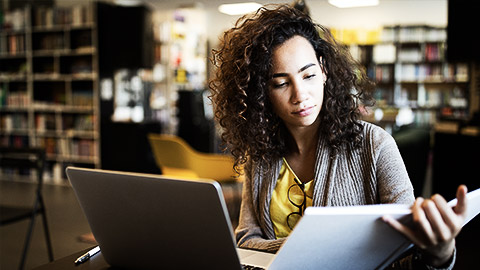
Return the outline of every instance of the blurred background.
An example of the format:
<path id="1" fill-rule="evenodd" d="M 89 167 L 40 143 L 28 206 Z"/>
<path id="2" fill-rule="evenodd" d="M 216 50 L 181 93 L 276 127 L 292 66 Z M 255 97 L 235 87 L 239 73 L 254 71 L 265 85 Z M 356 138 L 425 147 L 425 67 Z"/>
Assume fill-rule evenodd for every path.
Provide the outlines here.
<path id="1" fill-rule="evenodd" d="M 454 198 L 455 187 L 463 183 L 472 190 L 480 187 L 478 172 L 480 145 L 480 51 L 476 46 L 480 41 L 477 34 L 479 4 L 474 1 L 446 0 L 391 0 L 363 1 L 319 0 L 291 1 L 256 1 L 253 6 L 229 6 L 223 4 L 239 4 L 239 0 L 113 0 L 109 1 L 43 0 L 1 0 L 0 5 L 0 146 L 21 148 L 40 147 L 46 151 L 46 162 L 43 174 L 47 204 L 58 210 L 49 212 L 55 230 L 66 231 L 63 237 L 74 239 L 53 240 L 61 257 L 90 246 L 77 241 L 76 236 L 89 230 L 73 196 L 64 172 L 67 166 L 74 166 L 149 173 L 161 173 L 161 167 L 156 163 L 147 138 L 148 133 L 172 134 L 182 138 L 197 151 L 205 153 L 222 153 L 218 129 L 213 120 L 213 111 L 209 99 L 208 82 L 214 72 L 210 59 L 212 50 L 218 45 L 222 32 L 231 27 L 240 16 L 267 4 L 290 4 L 309 13 L 313 20 L 329 28 L 340 43 L 347 48 L 376 84 L 376 105 L 364 111 L 364 120 L 377 124 L 394 136 L 403 157 L 417 196 L 439 192 L 448 199 Z M 8 170 L 1 170 L 1 200 L 17 195 L 5 196 L 7 191 L 23 193 L 23 186 L 6 187 L 4 183 L 27 184 L 32 182 L 32 174 Z M 12 269 L 19 259 L 6 260 L 14 233 L 1 228 L 0 269 Z M 27 268 L 37 266 L 48 261 L 40 251 L 37 259 L 33 254 Z M 70 218 L 62 204 L 78 212 L 79 220 Z M 467 255 L 460 255 L 458 269 L 469 263 Z M 66 222 L 66 228 L 75 228 L 75 232 L 55 227 Z M 39 250 L 44 250 L 40 236 Z"/>

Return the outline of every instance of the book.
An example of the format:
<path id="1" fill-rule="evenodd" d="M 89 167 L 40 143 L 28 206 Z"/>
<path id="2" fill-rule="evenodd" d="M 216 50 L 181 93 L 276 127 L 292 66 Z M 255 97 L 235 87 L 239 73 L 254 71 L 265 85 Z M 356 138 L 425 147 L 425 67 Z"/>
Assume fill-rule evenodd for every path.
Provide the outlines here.
<path id="1" fill-rule="evenodd" d="M 361 270 L 382 269 L 388 266 L 414 245 L 409 240 L 381 219 L 384 215 L 389 215 L 406 224 L 411 220 L 411 211 L 409 205 L 399 204 L 384 204 L 382 205 L 374 205 L 339 207 L 311 207 L 307 208 L 304 215 L 277 254 L 275 259 L 269 267 L 268 270 L 297 269 L 354 269 Z M 468 203 L 467 214 L 464 225 L 480 213 L 480 188 L 467 194 Z M 457 200 L 455 199 L 447 203 L 452 207 L 456 205 Z"/>

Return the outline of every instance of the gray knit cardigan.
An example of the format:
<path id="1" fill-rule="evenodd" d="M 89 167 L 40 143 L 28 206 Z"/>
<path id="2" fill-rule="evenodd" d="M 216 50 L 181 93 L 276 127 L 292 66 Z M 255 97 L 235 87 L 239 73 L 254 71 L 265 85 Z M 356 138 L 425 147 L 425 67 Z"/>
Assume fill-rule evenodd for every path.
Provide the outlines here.
<path id="1" fill-rule="evenodd" d="M 363 139 L 360 147 L 352 151 L 344 151 L 332 156 L 326 141 L 320 137 L 317 148 L 314 183 L 313 206 L 344 206 L 393 203 L 412 204 L 414 200 L 413 189 L 397 146 L 392 136 L 379 127 L 363 121 Z M 282 165 L 282 158 L 273 163 L 272 170 L 266 171 L 261 164 L 253 165 L 249 162 L 245 168 L 246 178 L 244 183 L 239 221 L 235 233 L 239 247 L 273 252 L 277 251 L 286 239 L 276 239 L 270 215 L 270 204 L 272 193 Z M 396 263 L 395 269 L 414 269 L 419 256 L 411 255 Z M 453 267 L 454 259 L 448 269 Z"/>

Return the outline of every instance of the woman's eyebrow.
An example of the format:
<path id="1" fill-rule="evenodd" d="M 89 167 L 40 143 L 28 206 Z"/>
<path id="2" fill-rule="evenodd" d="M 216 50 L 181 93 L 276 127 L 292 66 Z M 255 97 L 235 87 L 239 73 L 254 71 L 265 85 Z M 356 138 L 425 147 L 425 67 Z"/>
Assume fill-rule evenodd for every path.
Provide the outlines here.
<path id="1" fill-rule="evenodd" d="M 314 63 L 310 63 L 308 64 L 303 67 L 299 69 L 298 73 L 299 73 L 311 67 L 311 66 L 315 66 L 315 64 Z"/>
<path id="2" fill-rule="evenodd" d="M 298 73 L 300 73 L 309 68 L 316 65 L 317 64 L 311 63 L 309 63 L 298 70 Z M 286 73 L 276 73 L 272 75 L 272 78 L 281 77 L 285 77 L 289 75 Z"/>

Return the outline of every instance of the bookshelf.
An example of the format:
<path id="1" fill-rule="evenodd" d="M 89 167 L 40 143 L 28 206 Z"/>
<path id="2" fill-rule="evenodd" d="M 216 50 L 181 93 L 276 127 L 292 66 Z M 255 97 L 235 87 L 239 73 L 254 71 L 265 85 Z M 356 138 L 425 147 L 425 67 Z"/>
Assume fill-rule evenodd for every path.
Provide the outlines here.
<path id="1" fill-rule="evenodd" d="M 383 112 L 376 117 L 370 116 L 367 120 L 379 123 L 383 125 L 395 125 L 395 118 L 401 108 L 410 108 L 413 112 L 415 124 L 430 126 L 441 120 L 465 120 L 469 115 L 468 106 L 470 77 L 469 72 L 469 67 L 467 63 L 449 63 L 446 59 L 446 28 L 423 25 L 398 25 L 383 27 L 378 34 L 378 39 L 366 43 L 356 44 L 351 42 L 351 37 L 345 42 L 349 47 L 353 57 L 363 65 L 366 69 L 368 76 L 376 82 L 376 91 L 374 95 L 377 101 L 377 108 Z M 341 41 L 342 36 L 337 34 Z"/>
<path id="2" fill-rule="evenodd" d="M 173 22 L 168 13 L 155 12 L 153 18 L 153 35 L 154 57 L 154 66 L 152 70 L 152 80 L 153 88 L 150 105 L 153 113 L 153 117 L 160 122 L 165 133 L 174 134 L 178 124 L 175 113 L 175 103 L 177 99 L 175 95 L 174 76 L 170 63 L 171 59 L 172 40 Z"/>
<path id="3" fill-rule="evenodd" d="M 151 102 L 151 106 L 155 119 L 162 123 L 162 128 L 164 133 L 173 134 L 177 134 L 179 122 L 177 105 L 179 97 L 178 91 L 182 90 L 193 91 L 201 91 L 207 89 L 207 44 L 206 35 L 207 17 L 206 13 L 203 9 L 194 7 L 184 7 L 173 10 L 156 11 L 153 16 L 154 50 L 154 67 L 152 73 L 153 88 Z"/>
<path id="4" fill-rule="evenodd" d="M 45 147 L 48 163 L 44 175 L 47 182 L 65 183 L 64 168 L 70 165 L 95 168 L 100 167 L 99 149 L 100 139 L 99 133 L 98 64 L 95 9 L 94 4 L 88 3 L 62 7 L 26 7 L 22 9 L 6 12 L 1 26 L 0 45 L 0 145 L 5 146 L 25 147 L 30 146 Z"/>

